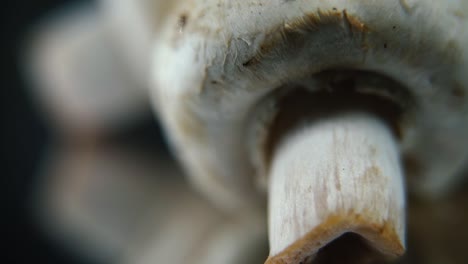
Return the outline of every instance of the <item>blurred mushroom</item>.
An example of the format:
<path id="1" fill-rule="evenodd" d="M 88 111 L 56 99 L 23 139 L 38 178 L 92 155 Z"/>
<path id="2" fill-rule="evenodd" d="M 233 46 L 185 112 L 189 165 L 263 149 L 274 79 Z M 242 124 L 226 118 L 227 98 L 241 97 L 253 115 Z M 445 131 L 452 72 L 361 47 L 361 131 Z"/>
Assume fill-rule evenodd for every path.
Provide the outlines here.
<path id="1" fill-rule="evenodd" d="M 60 243 L 89 258 L 107 263 L 198 263 L 257 263 L 268 254 L 262 248 L 267 248 L 265 218 L 255 212 L 245 211 L 241 214 L 230 216 L 215 209 L 206 201 L 190 190 L 182 180 L 181 174 L 174 163 L 163 157 L 156 157 L 116 144 L 112 146 L 78 146 L 56 148 L 50 152 L 42 173 L 43 179 L 37 193 L 36 208 L 47 232 Z"/>
<path id="2" fill-rule="evenodd" d="M 449 191 L 459 178 L 468 158 L 468 106 L 464 97 L 468 88 L 467 66 L 468 54 L 465 50 L 468 40 L 467 22 L 468 6 L 462 1 L 439 2 L 417 1 L 289 1 L 195 1 L 179 6 L 162 32 L 155 49 L 153 101 L 166 127 L 176 153 L 192 177 L 192 182 L 221 208 L 232 211 L 262 206 L 261 189 L 268 191 L 269 217 L 270 263 L 301 263 L 305 261 L 322 261 L 321 253 L 331 241 L 349 232 L 359 234 L 344 237 L 348 244 L 358 243 L 364 254 L 356 254 L 345 261 L 360 263 L 396 257 L 403 253 L 405 246 L 405 227 L 403 174 L 410 191 L 430 197 L 435 197 Z"/>
<path id="3" fill-rule="evenodd" d="M 127 64 L 130 74 L 147 89 L 149 79 L 151 58 L 150 54 L 154 43 L 157 42 L 159 32 L 166 22 L 166 16 L 170 15 L 173 8 L 182 1 L 178 0 L 168 1 L 160 0 L 98 0 L 100 13 L 103 18 L 116 45 L 122 56 Z"/>
<path id="4" fill-rule="evenodd" d="M 24 58 L 32 88 L 32 92 L 56 127 L 69 137 L 73 137 L 105 132 L 122 128 L 135 123 L 150 112 L 147 97 L 149 66 L 149 55 L 155 31 L 170 5 L 156 0 L 163 8 L 149 8 L 147 12 L 158 11 L 145 16 L 142 12 L 147 1 L 103 1 L 93 4 L 72 5 L 57 11 L 50 17 L 41 22 L 34 30 L 27 40 L 27 54 Z M 156 15 L 160 20 L 146 21 Z"/>

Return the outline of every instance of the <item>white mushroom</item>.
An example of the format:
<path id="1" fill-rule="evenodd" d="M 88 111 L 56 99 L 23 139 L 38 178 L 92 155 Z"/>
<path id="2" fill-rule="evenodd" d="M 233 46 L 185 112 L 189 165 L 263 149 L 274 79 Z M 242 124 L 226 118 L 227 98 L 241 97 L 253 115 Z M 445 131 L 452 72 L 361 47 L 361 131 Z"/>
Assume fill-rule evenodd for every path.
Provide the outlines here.
<path id="1" fill-rule="evenodd" d="M 54 125 L 61 132 L 67 135 L 82 135 L 99 133 L 133 124 L 149 111 L 146 86 L 133 75 L 112 31 L 108 25 L 108 19 L 102 15 L 96 5 L 84 5 L 76 7 L 65 9 L 39 24 L 28 40 L 27 55 L 24 61 L 31 84 L 33 95 Z"/>
<path id="2" fill-rule="evenodd" d="M 36 210 L 47 233 L 57 241 L 89 259 L 103 261 L 107 263 L 137 264 L 162 263 L 197 263 L 201 264 L 220 263 L 255 263 L 266 257 L 266 234 L 265 217 L 256 212 L 244 211 L 236 215 L 228 215 L 215 209 L 212 205 L 191 190 L 182 180 L 181 174 L 176 165 L 165 157 L 154 157 L 141 152 L 125 148 L 118 144 L 110 146 L 71 146 L 52 149 L 43 167 L 42 180 L 36 195 Z"/>
<path id="3" fill-rule="evenodd" d="M 115 45 L 122 54 L 118 54 L 123 57 L 132 76 L 146 88 L 149 80 L 151 58 L 150 54 L 154 42 L 158 40 L 158 33 L 166 22 L 166 16 L 172 14 L 172 9 L 182 1 L 178 0 L 168 1 L 158 0 L 99 0 L 99 10 L 105 21 L 110 33 L 115 41 Z"/>
<path id="4" fill-rule="evenodd" d="M 354 232 L 371 242 L 371 247 L 383 254 L 382 258 L 398 256 L 404 252 L 404 194 L 402 174 L 404 174 L 410 191 L 431 196 L 443 195 L 456 181 L 468 158 L 468 105 L 464 97 L 468 89 L 468 53 L 464 50 L 468 43 L 468 5 L 463 1 L 279 1 L 212 1 L 189 1 L 175 10 L 177 15 L 171 16 L 155 47 L 154 66 L 154 102 L 166 127 L 176 153 L 190 173 L 194 184 L 221 207 L 229 210 L 262 205 L 262 187 L 268 192 L 269 214 L 270 262 L 293 263 L 321 258 L 317 251 L 332 240 L 347 232 Z"/>
<path id="5" fill-rule="evenodd" d="M 58 11 L 37 26 L 28 39 L 27 54 L 25 61 L 33 89 L 33 94 L 58 128 L 66 134 L 80 135 L 119 129 L 134 123 L 149 113 L 148 99 L 149 73 L 152 43 L 156 38 L 156 34 L 164 24 L 166 15 L 178 1 L 114 0 L 101 0 L 96 3 L 69 6 Z"/>
<path id="6" fill-rule="evenodd" d="M 41 25 L 31 40 L 29 63 L 30 76 L 34 82 L 34 91 L 48 114 L 65 135 L 65 142 L 59 140 L 59 147 L 53 148 L 44 165 L 43 178 L 38 190 L 36 207 L 47 233 L 80 254 L 109 263 L 201 263 L 256 263 L 267 256 L 262 246 L 266 244 L 266 231 L 265 216 L 254 211 L 244 210 L 235 215 L 220 212 L 181 182 L 180 173 L 172 162 L 162 157 L 150 157 L 134 151 L 122 150 L 122 146 L 106 146 L 95 134 L 118 129 L 138 119 L 146 109 L 147 88 L 151 43 L 158 39 L 155 34 L 165 21 L 165 16 L 178 1 L 112 0 L 101 0 L 99 6 L 89 5 L 72 8 Z"/>

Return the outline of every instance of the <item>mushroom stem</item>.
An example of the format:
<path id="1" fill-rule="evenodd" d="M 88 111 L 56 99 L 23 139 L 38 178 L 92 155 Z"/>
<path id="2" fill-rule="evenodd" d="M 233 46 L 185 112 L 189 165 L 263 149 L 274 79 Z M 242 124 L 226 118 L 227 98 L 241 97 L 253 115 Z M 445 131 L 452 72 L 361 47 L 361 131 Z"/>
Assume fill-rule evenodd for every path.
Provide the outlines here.
<path id="1" fill-rule="evenodd" d="M 269 231 L 270 255 L 266 263 L 369 263 L 393 258 L 403 254 L 405 246 L 404 238 L 405 220 L 404 210 L 405 199 L 398 145 L 391 131 L 384 122 L 370 114 L 357 112 L 337 115 L 313 122 L 286 135 L 276 148 L 269 173 Z"/>

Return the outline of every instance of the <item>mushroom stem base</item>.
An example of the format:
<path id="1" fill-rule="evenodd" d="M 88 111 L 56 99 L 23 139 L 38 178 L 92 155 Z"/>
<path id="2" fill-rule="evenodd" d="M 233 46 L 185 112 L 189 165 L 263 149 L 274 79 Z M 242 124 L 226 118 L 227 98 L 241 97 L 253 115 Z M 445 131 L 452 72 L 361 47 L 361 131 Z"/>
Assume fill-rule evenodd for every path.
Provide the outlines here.
<path id="1" fill-rule="evenodd" d="M 394 258 L 404 253 L 405 205 L 404 188 L 398 146 L 390 130 L 383 121 L 369 114 L 357 112 L 338 115 L 314 122 L 286 135 L 277 147 L 273 158 L 269 176 L 269 230 L 270 256 L 266 263 L 335 263 L 332 256 L 338 256 L 346 253 L 341 251 L 358 246 L 360 254 L 350 254 L 345 263 L 364 263 Z M 325 253 L 332 250 L 337 251 L 332 254 Z"/>

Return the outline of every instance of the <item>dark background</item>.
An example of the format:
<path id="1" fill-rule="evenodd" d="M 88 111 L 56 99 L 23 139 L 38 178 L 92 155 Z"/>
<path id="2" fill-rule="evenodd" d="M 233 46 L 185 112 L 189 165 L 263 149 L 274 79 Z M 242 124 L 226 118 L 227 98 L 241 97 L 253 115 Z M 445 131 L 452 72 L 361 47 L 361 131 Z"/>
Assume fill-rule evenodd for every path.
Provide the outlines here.
<path id="1" fill-rule="evenodd" d="M 32 99 L 27 92 L 27 84 L 22 76 L 20 60 L 26 34 L 43 18 L 62 6 L 72 3 L 84 2 L 86 1 L 46 0 L 9 0 L 3 2 L 1 19 L 2 31 L 2 83 L 2 106 L 4 115 L 2 122 L 2 161 L 5 174 L 2 175 L 2 199 L 6 207 L 3 211 L 1 219 L 6 222 L 1 225 L 3 245 L 1 251 L 4 255 L 0 262 L 5 263 L 67 263 L 76 264 L 93 263 L 89 260 L 82 259 L 77 253 L 64 249 L 45 234 L 35 220 L 31 204 L 34 183 L 38 180 L 36 174 L 41 156 L 50 140 L 51 132 L 38 112 Z"/>
<path id="2" fill-rule="evenodd" d="M 1 158 L 2 162 L 1 182 L 2 192 L 1 237 L 2 241 L 0 263 L 44 263 L 97 264 L 95 260 L 85 259 L 79 254 L 47 236 L 38 223 L 33 213 L 32 202 L 35 184 L 39 181 L 37 174 L 41 159 L 48 145 L 53 140 L 52 136 L 53 132 L 39 113 L 34 101 L 28 93 L 28 84 L 23 76 L 21 64 L 21 58 L 26 39 L 26 35 L 32 31 L 35 25 L 48 16 L 68 5 L 92 2 L 89 0 L 8 0 L 2 2 L 2 9 L 1 22 L 3 35 L 1 44 L 2 56 L 2 94 L 1 98 L 2 114 L 1 126 L 2 150 Z M 122 131 L 110 136 L 111 140 L 130 142 L 133 145 L 138 145 L 144 148 L 166 152 L 167 148 L 162 137 L 158 124 L 151 117 L 127 131 Z"/>

